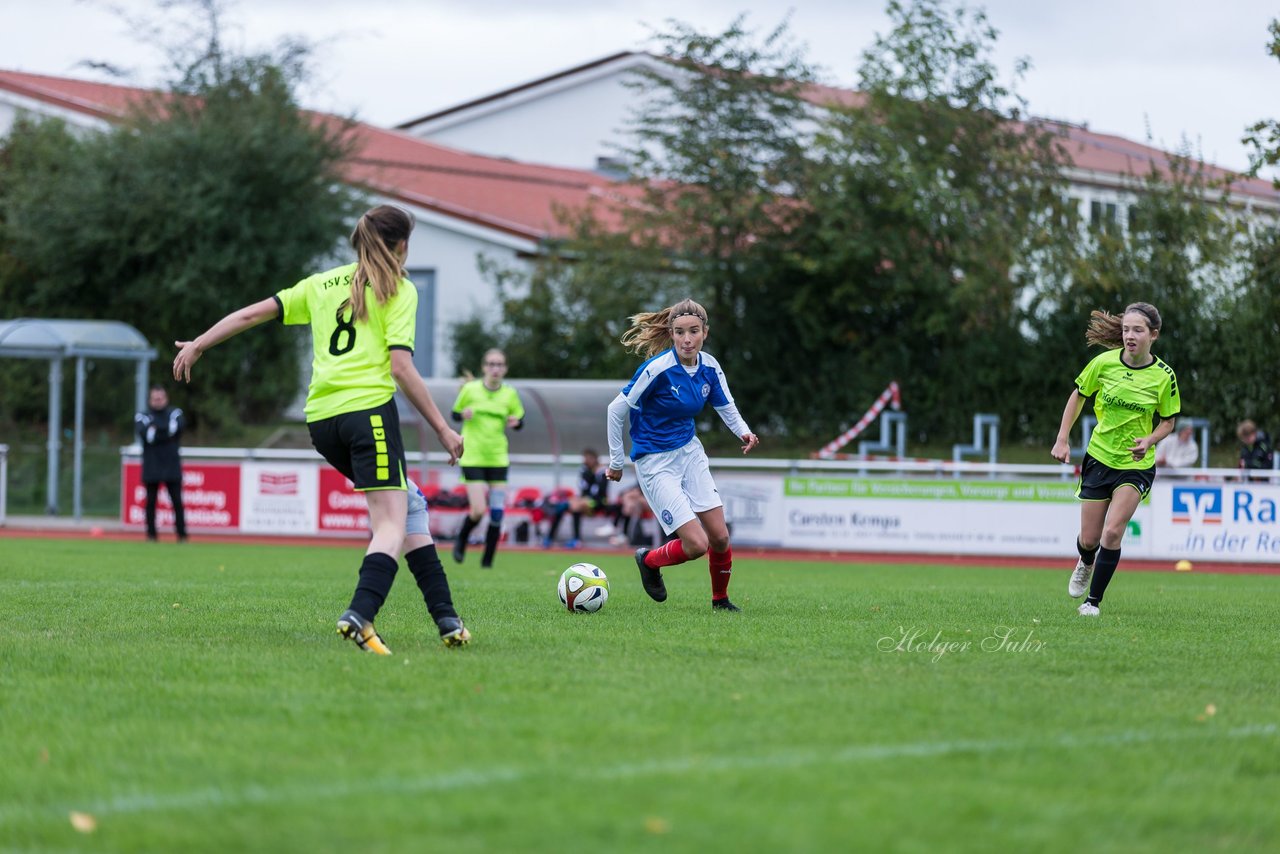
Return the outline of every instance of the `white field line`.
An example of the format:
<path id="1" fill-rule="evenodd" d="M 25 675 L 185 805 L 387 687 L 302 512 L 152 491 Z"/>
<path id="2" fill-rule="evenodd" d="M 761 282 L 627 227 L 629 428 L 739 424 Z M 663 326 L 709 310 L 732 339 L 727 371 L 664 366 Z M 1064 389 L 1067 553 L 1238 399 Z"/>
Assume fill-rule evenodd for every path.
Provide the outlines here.
<path id="1" fill-rule="evenodd" d="M 737 755 L 680 757 L 591 768 L 562 769 L 555 767 L 494 767 L 420 776 L 387 776 L 333 782 L 246 786 L 235 788 L 206 787 L 185 792 L 135 793 L 94 801 L 46 807 L 20 808 L 10 805 L 0 807 L 0 825 L 20 819 L 64 819 L 72 811 L 85 812 L 100 818 L 153 812 L 198 811 L 268 804 L 340 799 L 372 793 L 409 794 L 462 790 L 514 783 L 560 774 L 581 781 L 613 781 L 640 778 L 759 769 L 785 769 L 952 755 L 1128 746 L 1135 744 L 1267 737 L 1280 734 L 1277 724 L 1259 724 L 1218 731 L 1210 723 L 1180 732 L 1127 731 L 1106 735 L 1060 735 L 1040 740 L 966 740 L 794 749 L 750 756 Z"/>

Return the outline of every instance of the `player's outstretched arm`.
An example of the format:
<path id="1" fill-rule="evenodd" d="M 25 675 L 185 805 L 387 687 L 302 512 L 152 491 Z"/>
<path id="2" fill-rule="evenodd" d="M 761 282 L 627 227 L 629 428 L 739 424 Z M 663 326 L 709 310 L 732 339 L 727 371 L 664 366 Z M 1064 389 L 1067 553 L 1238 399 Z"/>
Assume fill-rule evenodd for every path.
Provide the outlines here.
<path id="1" fill-rule="evenodd" d="M 227 315 L 195 339 L 190 341 L 174 341 L 178 351 L 173 364 L 173 375 L 176 381 L 190 382 L 191 368 L 206 350 L 239 333 L 276 317 L 279 309 L 276 299 L 272 297 L 244 307 Z"/>

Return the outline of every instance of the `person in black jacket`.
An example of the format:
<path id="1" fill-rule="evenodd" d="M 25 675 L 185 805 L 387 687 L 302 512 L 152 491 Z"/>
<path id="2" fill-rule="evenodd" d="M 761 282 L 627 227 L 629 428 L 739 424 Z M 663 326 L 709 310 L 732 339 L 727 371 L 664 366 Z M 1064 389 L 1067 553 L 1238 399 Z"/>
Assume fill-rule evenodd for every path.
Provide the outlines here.
<path id="1" fill-rule="evenodd" d="M 178 541 L 185 541 L 187 536 L 181 491 L 182 481 L 182 468 L 179 450 L 181 433 L 185 425 L 182 409 L 170 406 L 166 390 L 162 386 L 152 385 L 149 392 L 149 408 L 135 416 L 135 428 L 142 445 L 142 480 L 146 489 L 145 521 L 147 540 L 157 540 L 156 507 L 160 484 L 164 484 L 174 509 Z"/>
<path id="2" fill-rule="evenodd" d="M 1258 428 L 1254 421 L 1247 418 L 1238 424 L 1237 435 L 1240 442 L 1239 449 L 1239 467 L 1243 470 L 1270 470 L 1273 465 L 1273 450 L 1271 440 L 1266 432 Z"/>
<path id="3" fill-rule="evenodd" d="M 562 519 L 567 514 L 572 514 L 573 536 L 565 545 L 570 549 L 578 549 L 581 543 L 581 519 L 584 514 L 591 514 L 607 507 L 608 483 L 597 452 L 590 448 L 583 450 L 582 466 L 579 473 L 578 493 L 552 506 L 552 517 L 547 534 L 543 542 L 543 548 L 550 548 L 553 544 Z"/>

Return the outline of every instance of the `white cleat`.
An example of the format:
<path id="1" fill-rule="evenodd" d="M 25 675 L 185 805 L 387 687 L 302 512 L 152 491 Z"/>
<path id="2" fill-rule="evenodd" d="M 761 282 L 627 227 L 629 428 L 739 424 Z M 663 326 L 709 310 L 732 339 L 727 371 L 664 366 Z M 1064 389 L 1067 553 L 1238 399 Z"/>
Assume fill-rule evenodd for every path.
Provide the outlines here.
<path id="1" fill-rule="evenodd" d="M 1085 616 L 1095 617 L 1100 616 L 1100 610 L 1098 606 L 1085 602 L 1080 605 L 1078 609 L 1078 615 Z"/>
<path id="2" fill-rule="evenodd" d="M 1084 564 L 1083 560 L 1078 560 L 1077 565 L 1070 578 L 1068 589 L 1069 595 L 1073 598 L 1079 598 L 1085 595 L 1088 591 L 1094 566 Z"/>

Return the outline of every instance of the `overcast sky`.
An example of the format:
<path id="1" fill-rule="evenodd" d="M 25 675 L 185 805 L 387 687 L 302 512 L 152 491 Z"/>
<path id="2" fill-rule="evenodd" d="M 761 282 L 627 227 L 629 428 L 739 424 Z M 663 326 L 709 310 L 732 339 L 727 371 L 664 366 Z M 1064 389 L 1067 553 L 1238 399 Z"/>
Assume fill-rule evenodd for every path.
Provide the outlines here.
<path id="1" fill-rule="evenodd" d="M 854 86 L 859 54 L 888 23 L 881 0 L 418 0 L 228 0 L 226 22 L 236 47 L 266 48 L 285 35 L 300 35 L 318 45 L 315 85 L 304 94 L 308 106 L 356 115 L 366 121 L 387 126 L 619 51 L 645 49 L 649 32 L 674 17 L 710 32 L 721 32 L 739 12 L 748 12 L 748 26 L 767 32 L 791 11 L 791 31 L 833 85 Z M 1086 124 L 1091 128 L 1175 149 L 1185 137 L 1207 160 L 1239 170 L 1248 166 L 1247 148 L 1239 141 L 1247 125 L 1261 118 L 1280 118 L 1280 63 L 1266 54 L 1268 21 L 1280 14 L 1280 5 L 1256 0 L 1075 0 L 1069 3 L 989 0 L 981 5 L 1000 34 L 996 56 L 1007 78 L 1017 57 L 1027 57 L 1034 65 L 1019 87 L 1034 114 Z M 0 68 L 98 79 L 76 63 L 91 58 L 138 69 L 141 82 L 154 82 L 157 53 L 131 39 L 122 21 L 96 0 L 0 0 Z M 115 5 L 165 21 L 157 0 L 115 0 Z"/>

